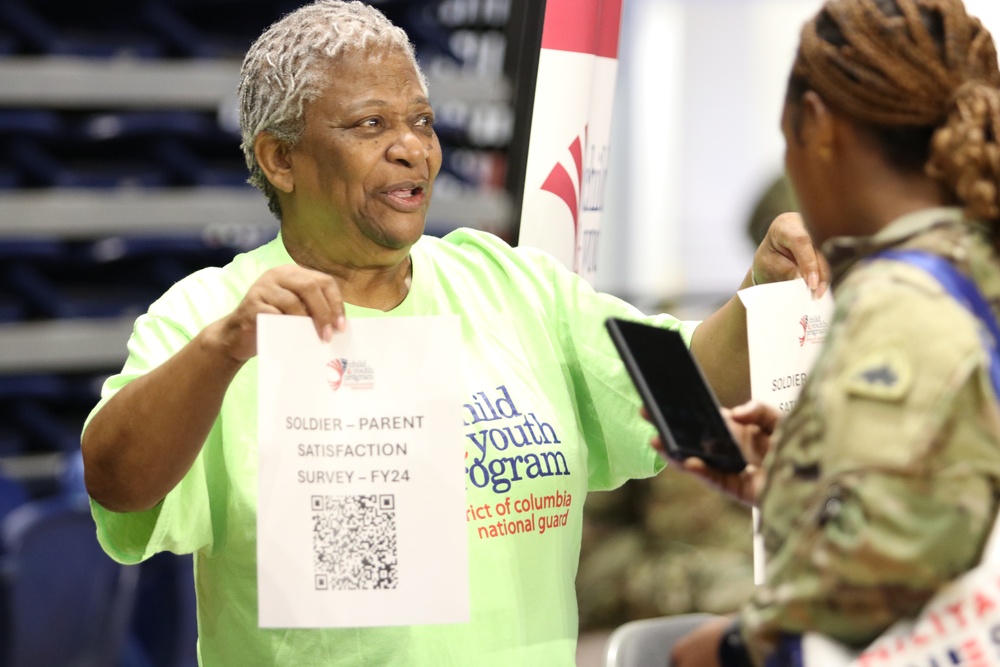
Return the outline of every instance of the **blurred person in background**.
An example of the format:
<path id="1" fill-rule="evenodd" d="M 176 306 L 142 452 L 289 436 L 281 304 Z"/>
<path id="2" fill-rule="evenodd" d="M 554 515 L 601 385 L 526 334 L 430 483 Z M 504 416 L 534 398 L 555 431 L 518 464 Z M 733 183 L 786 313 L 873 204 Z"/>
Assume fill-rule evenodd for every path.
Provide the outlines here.
<path id="1" fill-rule="evenodd" d="M 832 266 L 835 311 L 825 345 L 793 410 L 779 425 L 777 411 L 755 403 L 728 411 L 731 428 L 756 464 L 739 475 L 715 474 L 694 460 L 684 466 L 725 491 L 760 508 L 768 575 L 734 619 L 716 619 L 700 627 L 673 647 L 673 667 L 763 665 L 786 637 L 815 631 L 861 649 L 899 619 L 915 617 L 939 588 L 977 564 L 996 514 L 1000 480 L 1000 410 L 979 320 L 922 267 L 877 253 L 891 250 L 917 250 L 944 259 L 973 281 L 995 314 L 1000 306 L 1000 74 L 994 40 L 978 19 L 968 15 L 961 0 L 828 0 L 803 29 L 782 116 L 787 171 L 810 235 Z"/>
<path id="2" fill-rule="evenodd" d="M 175 285 L 137 320 L 124 369 L 108 380 L 82 435 L 86 482 L 101 544 L 118 562 L 137 563 L 161 551 L 194 554 L 201 665 L 221 665 L 508 665 L 573 666 L 578 626 L 574 579 L 580 551 L 583 497 L 588 492 L 657 473 L 665 463 L 646 445 L 650 427 L 631 418 L 639 401 L 602 323 L 610 316 L 638 319 L 682 331 L 724 401 L 730 404 L 747 399 L 749 389 L 744 310 L 736 297 L 703 322 L 681 322 L 668 315 L 647 316 L 617 298 L 596 293 L 585 281 L 539 250 L 510 247 L 494 235 L 463 228 L 440 239 L 424 235 L 425 220 L 442 158 L 425 81 L 406 34 L 365 3 L 321 0 L 297 9 L 268 28 L 245 55 L 239 92 L 243 143 L 252 183 L 261 189 L 280 223 L 279 237 L 222 267 L 200 270 Z M 520 476 L 508 486 L 467 481 L 469 504 L 496 503 L 499 493 L 575 496 L 565 528 L 480 539 L 471 524 L 469 534 L 471 621 L 463 624 L 343 629 L 265 629 L 258 627 L 256 549 L 257 467 L 256 317 L 262 312 L 309 316 L 322 340 L 331 340 L 350 318 L 458 314 L 461 324 L 464 395 L 500 397 L 537 415 L 556 437 L 548 445 L 568 462 L 559 475 Z M 743 282 L 805 276 L 819 289 L 828 278 L 800 220 L 773 224 Z M 465 444 L 469 463 L 499 476 L 507 459 L 501 450 Z"/>
<path id="3" fill-rule="evenodd" d="M 755 248 L 763 241 L 773 220 L 780 215 L 790 212 L 798 212 L 798 208 L 793 191 L 786 175 L 782 173 L 770 181 L 755 203 L 748 220 L 746 230 L 747 236 Z"/>

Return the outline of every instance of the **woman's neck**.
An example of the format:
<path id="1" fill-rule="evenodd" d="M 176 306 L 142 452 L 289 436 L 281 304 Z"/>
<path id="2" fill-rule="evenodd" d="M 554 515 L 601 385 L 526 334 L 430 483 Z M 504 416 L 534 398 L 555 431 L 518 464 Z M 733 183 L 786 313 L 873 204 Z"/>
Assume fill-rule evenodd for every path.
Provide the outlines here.
<path id="1" fill-rule="evenodd" d="M 952 205 L 952 203 L 938 184 L 927 177 L 922 176 L 909 178 L 885 178 L 875 181 L 877 186 L 863 189 L 857 193 L 855 204 L 858 215 L 856 219 L 861 234 L 870 235 L 874 234 L 906 214 L 925 209 Z"/>
<path id="2" fill-rule="evenodd" d="M 335 279 L 344 302 L 357 306 L 385 311 L 389 311 L 400 305 L 409 293 L 412 281 L 412 262 L 408 250 L 399 258 L 393 257 L 390 263 L 381 263 L 372 260 L 357 263 L 339 262 L 312 251 L 309 247 L 285 240 L 286 249 L 294 261 L 301 266 L 328 274 Z M 386 258 L 380 258 L 385 262 Z"/>

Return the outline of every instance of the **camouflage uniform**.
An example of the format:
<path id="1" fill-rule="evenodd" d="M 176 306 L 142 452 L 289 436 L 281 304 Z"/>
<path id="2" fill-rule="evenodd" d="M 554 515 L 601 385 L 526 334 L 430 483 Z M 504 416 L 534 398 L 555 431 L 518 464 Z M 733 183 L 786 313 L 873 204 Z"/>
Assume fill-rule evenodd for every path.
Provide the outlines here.
<path id="1" fill-rule="evenodd" d="M 915 615 L 939 586 L 976 564 L 997 508 L 1000 485 L 1000 410 L 989 379 L 989 357 L 978 334 L 976 320 L 929 275 L 916 267 L 890 260 L 862 261 L 865 256 L 889 246 L 922 249 L 947 257 L 975 281 L 996 314 L 1000 312 L 1000 264 L 985 227 L 962 222 L 960 210 L 938 208 L 906 215 L 873 236 L 836 240 L 824 250 L 833 267 L 836 307 L 827 342 L 795 407 L 775 435 L 767 462 L 768 480 L 761 499 L 768 583 L 758 588 L 739 614 L 743 637 L 756 664 L 761 664 L 781 632 L 818 631 L 855 645 L 865 645 L 899 617 Z"/>
<path id="2" fill-rule="evenodd" d="M 752 523 L 749 509 L 670 465 L 655 477 L 632 481 L 613 491 L 592 491 L 586 498 L 581 558 L 577 581 L 581 633 L 610 630 L 630 620 L 695 612 L 730 613 L 753 593 Z"/>

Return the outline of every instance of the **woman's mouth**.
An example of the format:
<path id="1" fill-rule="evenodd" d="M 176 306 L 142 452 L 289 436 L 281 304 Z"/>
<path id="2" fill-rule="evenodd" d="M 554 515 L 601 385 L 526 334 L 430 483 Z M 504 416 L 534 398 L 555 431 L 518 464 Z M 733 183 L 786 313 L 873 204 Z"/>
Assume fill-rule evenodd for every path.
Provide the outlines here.
<path id="1" fill-rule="evenodd" d="M 426 191 L 424 187 L 420 186 L 407 186 L 405 187 L 394 187 L 383 192 L 383 196 L 393 208 L 405 212 L 411 212 L 420 209 L 426 201 Z"/>

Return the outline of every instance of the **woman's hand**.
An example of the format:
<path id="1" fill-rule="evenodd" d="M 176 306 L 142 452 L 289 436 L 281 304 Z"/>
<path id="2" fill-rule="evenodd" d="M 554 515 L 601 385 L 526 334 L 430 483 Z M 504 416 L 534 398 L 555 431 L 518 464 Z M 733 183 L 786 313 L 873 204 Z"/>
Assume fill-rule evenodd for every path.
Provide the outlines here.
<path id="1" fill-rule="evenodd" d="M 111 511 L 127 512 L 151 509 L 177 485 L 193 464 L 220 410 L 228 386 L 245 361 L 257 354 L 257 313 L 278 313 L 311 316 L 319 336 L 327 339 L 344 326 L 344 306 L 338 286 L 330 275 L 293 265 L 285 265 L 263 273 L 233 312 L 208 326 L 178 352 L 150 372 L 127 384 L 93 417 L 82 437 L 88 494 Z"/>
<path id="2" fill-rule="evenodd" d="M 257 315 L 262 313 L 311 316 L 318 335 L 324 340 L 329 341 L 335 331 L 343 330 L 345 325 L 345 312 L 340 290 L 334 278 L 325 273 L 292 264 L 277 267 L 266 272 L 252 285 L 238 306 L 232 313 L 213 324 L 214 336 L 224 353 L 240 363 L 257 354 Z"/>
<path id="3" fill-rule="evenodd" d="M 801 216 L 797 213 L 785 213 L 777 217 L 770 225 L 765 237 L 755 252 L 752 268 L 753 283 L 759 284 L 793 279 L 802 276 L 816 297 L 821 297 L 829 285 L 830 269 L 825 259 L 814 245 Z"/>
<path id="4" fill-rule="evenodd" d="M 780 419 L 780 412 L 775 409 L 754 401 L 730 409 L 722 408 L 722 414 L 748 465 L 738 473 L 726 472 L 710 467 L 702 459 L 693 457 L 677 462 L 682 471 L 695 475 L 713 487 L 745 504 L 754 505 L 766 479 L 762 463 L 770 447 L 770 439 Z M 665 455 L 663 444 L 657 434 L 651 441 L 653 447 Z M 645 419 L 649 419 L 648 413 L 643 406 L 641 413 Z"/>
<path id="5" fill-rule="evenodd" d="M 738 295 L 734 295 L 714 313 L 710 315 L 695 329 L 690 342 L 690 348 L 721 404 L 728 406 L 741 404 L 751 397 L 746 310 Z M 752 282 L 757 284 L 803 278 L 816 298 L 822 296 L 828 288 L 830 277 L 829 265 L 813 244 L 801 216 L 796 213 L 786 213 L 775 218 L 754 255 L 753 264 L 741 283 L 741 289 L 749 287 Z"/>

